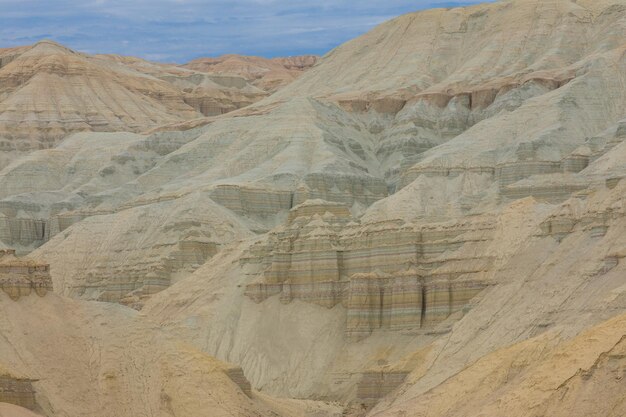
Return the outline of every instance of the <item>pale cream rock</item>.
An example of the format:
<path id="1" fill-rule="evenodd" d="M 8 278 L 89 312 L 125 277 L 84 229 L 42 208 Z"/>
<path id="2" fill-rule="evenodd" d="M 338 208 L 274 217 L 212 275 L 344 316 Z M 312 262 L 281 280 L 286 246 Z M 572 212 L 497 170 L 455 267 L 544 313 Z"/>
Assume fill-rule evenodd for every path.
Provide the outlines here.
<path id="1" fill-rule="evenodd" d="M 621 415 L 623 389 L 622 318 L 626 304 L 624 280 L 626 167 L 624 143 L 626 3 L 622 0 L 509 0 L 462 8 L 436 9 L 398 17 L 330 52 L 295 81 L 256 103 L 218 116 L 213 104 L 196 98 L 219 81 L 235 90 L 243 78 L 205 74 L 116 57 L 48 58 L 97 72 L 124 71 L 117 85 L 149 83 L 149 91 L 167 89 L 159 98 L 132 95 L 155 112 L 132 114 L 105 128 L 136 133 L 80 133 L 66 138 L 53 149 L 31 152 L 7 149 L 1 160 L 10 162 L 0 172 L 0 240 L 50 265 L 56 293 L 11 301 L 2 293 L 3 322 L 4 348 L 15 369 L 40 380 L 33 385 L 56 408 L 68 405 L 70 396 L 86 399 L 67 412 L 98 416 L 94 404 L 105 404 L 120 416 L 157 413 L 149 407 L 171 407 L 176 414 L 192 415 L 219 402 L 231 413 L 267 415 L 266 408 L 283 415 L 334 415 L 336 407 L 255 394 L 255 389 L 285 397 L 355 402 L 346 412 L 383 416 L 420 415 Z M 64 57 L 68 52 L 56 44 L 2 52 L 0 75 L 39 48 Z M 65 337 L 56 350 L 15 355 L 38 349 L 49 333 Z M 65 136 L 69 126 L 36 122 L 34 129 Z M 142 310 L 138 313 L 122 306 L 66 299 L 60 295 L 122 303 Z M 44 113 L 52 111 L 46 98 L 30 94 L 19 100 L 41 100 Z M 99 130 L 77 117 L 80 130 Z M 250 383 L 252 399 L 245 394 L 247 388 L 237 365 Z M 18 114 L 5 111 L 0 118 L 8 123 Z M 96 121 L 113 111 L 106 104 Z M 236 366 L 218 365 L 208 354 Z M 374 408 L 361 411 L 359 400 Z"/>

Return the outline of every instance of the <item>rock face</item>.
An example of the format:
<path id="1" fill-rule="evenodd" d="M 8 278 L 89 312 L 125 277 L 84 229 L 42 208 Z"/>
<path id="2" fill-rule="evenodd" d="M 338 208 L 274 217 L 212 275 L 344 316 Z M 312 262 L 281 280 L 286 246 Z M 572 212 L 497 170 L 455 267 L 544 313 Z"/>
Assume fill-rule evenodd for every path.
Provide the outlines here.
<path id="1" fill-rule="evenodd" d="M 363 398 L 378 398 L 397 389 L 420 395 L 463 369 L 471 361 L 556 326 L 563 329 L 563 340 L 623 309 L 623 282 L 619 280 L 621 239 L 610 231 L 621 227 L 622 130 L 624 90 L 608 87 L 623 76 L 619 22 L 624 19 L 622 2 L 515 1 L 482 6 L 433 11 L 401 17 L 333 51 L 314 68 L 264 102 L 267 113 L 256 117 L 287 126 L 276 114 L 299 114 L 302 126 L 314 111 L 317 128 L 325 125 L 327 154 L 339 156 L 322 173 L 339 172 L 344 162 L 382 182 L 390 195 L 369 199 L 338 196 L 330 181 L 316 187 L 329 190 L 312 196 L 328 203 L 305 203 L 308 196 L 296 187 L 291 211 L 278 227 L 249 245 L 229 250 L 149 301 L 143 311 L 175 328 L 192 317 L 222 317 L 225 323 L 214 323 L 208 332 L 194 326 L 196 344 L 243 366 L 254 385 L 286 395 L 324 395 L 333 398 L 357 398 L 355 390 L 361 380 Z M 391 364 L 430 344 L 433 353 L 420 364 L 397 371 L 420 376 L 367 395 L 378 351 Z M 268 196 L 274 195 L 275 184 L 283 184 L 300 154 L 283 152 L 253 172 L 262 179 L 268 170 L 280 166 Z M 590 42 L 602 57 L 574 48 L 563 47 L 562 39 Z M 277 354 L 262 343 L 266 336 L 288 348 Z M 176 306 L 193 296 L 197 306 L 179 314 Z M 221 122 L 236 130 L 247 123 L 245 117 Z M 337 187 L 344 195 L 361 196 L 357 186 Z M 254 303 L 214 300 L 216 291 L 231 301 L 245 295 Z M 217 136 L 222 127 L 212 124 L 203 129 Z M 271 197 L 284 211 L 289 205 L 280 197 Z M 311 136 L 299 131 L 294 142 Z M 319 372 L 307 363 L 313 362 L 328 372 Z M 359 374 L 359 378 L 344 377 L 349 370 Z M 504 42 L 504 21 L 511 40 Z M 233 205 L 241 216 L 252 213 Z M 237 259 L 240 266 L 220 267 Z M 362 363 L 350 362 L 350 355 L 356 355 Z M 590 26 L 603 35 L 589 35 Z M 236 179 L 251 180 L 247 173 Z M 589 252 L 592 242 L 600 248 Z M 202 289 L 207 280 L 215 285 Z"/>
<path id="2" fill-rule="evenodd" d="M 261 265 L 263 282 L 246 285 L 246 295 L 258 303 L 271 296 L 279 294 L 281 302 L 288 303 L 295 299 L 309 301 L 331 309 L 340 302 L 347 310 L 346 332 L 350 337 L 361 338 L 378 328 L 398 330 L 417 329 L 445 320 L 451 314 L 466 308 L 470 300 L 488 284 L 479 274 L 490 266 L 491 260 L 474 256 L 464 261 L 459 255 L 459 248 L 473 246 L 474 250 L 490 240 L 494 225 L 475 222 L 466 225 L 446 228 L 430 225 L 427 229 L 395 222 L 363 225 L 356 224 L 345 206 L 313 199 L 295 207 L 290 213 L 287 228 L 270 234 L 268 241 L 251 248 L 249 257 L 245 256 L 246 262 Z"/>
<path id="3" fill-rule="evenodd" d="M 36 408 L 35 392 L 32 385 L 33 380 L 23 377 L 17 376 L 5 370 L 0 367 L 0 403 L 6 403 L 11 404 L 32 410 Z"/>
<path id="4" fill-rule="evenodd" d="M 119 118 L 119 132 L 81 132 L 47 142 L 45 148 L 16 157 L 17 147 L 2 153 L 10 163 L 0 170 L 0 240 L 35 262 L 49 263 L 55 293 L 13 301 L 0 291 L 0 355 L 7 366 L 31 377 L 37 403 L 49 415 L 101 416 L 101 409 L 115 416 L 154 415 L 238 415 L 332 416 L 341 413 L 335 406 L 301 399 L 337 401 L 366 416 L 623 416 L 623 346 L 626 305 L 626 143 L 626 2 L 622 0 L 509 0 L 463 8 L 437 9 L 398 17 L 333 50 L 289 85 L 246 107 L 218 115 L 215 103 L 198 99 L 215 82 L 230 91 L 265 93 L 263 71 L 249 67 L 250 75 L 215 75 L 128 58 L 74 54 L 53 43 L 1 52 L 0 76 L 47 62 L 37 50 L 54 50 L 79 77 L 107 74 L 119 85 L 164 93 L 140 98 L 169 116 Z M 308 66 L 306 60 L 279 63 L 282 69 Z M 30 281 L 10 290 L 20 296 Z M 213 66 L 246 60 L 224 58 Z M 103 117 L 118 110 L 109 101 Z M 38 53 L 26 66 L 14 64 Z M 298 400 L 278 400 L 256 391 Z M 150 131 L 137 134 L 144 119 Z"/>
<path id="5" fill-rule="evenodd" d="M 49 270 L 49 265 L 36 262 L 37 261 L 15 258 L 15 250 L 8 250 L 0 249 L 0 288 L 14 300 L 18 300 L 21 297 L 30 295 L 32 291 L 42 298 L 48 292 L 53 290 L 52 281 Z"/>
<path id="6" fill-rule="evenodd" d="M 296 99 L 263 116 L 225 118 L 203 127 L 184 132 L 160 132 L 147 136 L 123 134 L 74 134 L 56 149 L 36 152 L 0 171 L 0 181 L 5 187 L 4 209 L 6 242 L 25 252 L 56 235 L 59 241 L 47 248 L 76 258 L 52 267 L 53 278 L 58 276 L 61 291 L 72 288 L 62 283 L 74 274 L 84 280 L 91 275 L 98 282 L 103 275 L 92 261 L 92 251 L 87 247 L 85 253 L 61 250 L 63 241 L 69 244 L 100 233 L 113 234 L 111 242 L 120 238 L 118 232 L 132 238 L 122 238 L 125 244 L 147 246 L 141 234 L 109 226 L 122 218 L 161 216 L 165 206 L 173 210 L 169 221 L 176 222 L 174 211 L 190 220 L 185 227 L 154 228 L 159 237 L 155 241 L 168 241 L 167 246 L 155 245 L 155 257 L 164 258 L 163 248 L 185 246 L 185 241 L 221 245 L 270 229 L 281 222 L 290 208 L 308 199 L 317 198 L 343 203 L 356 212 L 389 195 L 384 181 L 374 175 L 373 156 L 358 143 L 359 124 L 345 125 L 352 117 L 312 99 Z M 101 252 L 107 265 L 105 271 L 127 269 L 117 252 L 116 243 Z M 142 285 L 135 285 L 135 278 L 122 275 L 123 282 L 113 283 L 126 291 L 107 300 L 116 300 Z M 93 291 L 77 293 L 97 298 L 109 289 L 105 283 L 94 285 Z M 179 268 L 160 267 L 152 263 L 147 268 L 157 271 L 164 268 L 166 285 Z M 23 183 L 24 174 L 32 177 L 30 193 L 13 194 Z M 42 225 L 43 236 L 23 232 L 23 228 L 33 223 Z M 84 265 L 88 271 L 61 273 L 63 265 Z M 131 262 L 134 269 L 153 255 L 138 255 L 143 260 Z M 298 115 L 310 112 L 304 124 Z M 202 210 L 204 204 L 214 206 L 214 210 Z M 90 145 L 96 136 L 99 140 L 99 146 Z M 184 267 L 195 264 L 192 258 Z M 292 157 L 304 162 L 294 164 Z M 291 141 L 292 136 L 304 139 Z"/>
<path id="7" fill-rule="evenodd" d="M 134 207 L 112 213 L 91 215 L 53 238 L 55 251 L 46 256 L 70 255 L 65 248 L 78 245 L 64 265 L 58 264 L 52 268 L 56 287 L 63 293 L 82 298 L 119 302 L 139 308 L 147 297 L 169 286 L 179 274 L 192 271 L 216 254 L 223 244 L 249 236 L 250 232 L 229 212 L 205 196 L 195 194 L 185 198 Z M 99 249 L 96 254 L 91 247 L 80 248 L 81 239 L 87 235 L 98 242 Z M 153 235 L 150 239 L 140 232 Z"/>
<path id="8" fill-rule="evenodd" d="M 272 93 L 290 83 L 308 69 L 315 65 L 319 58 L 313 55 L 308 55 L 269 59 L 258 57 L 235 55 L 225 55 L 215 58 L 198 58 L 182 66 L 197 71 L 214 74 L 236 75 L 242 77 L 246 80 L 262 90 Z"/>

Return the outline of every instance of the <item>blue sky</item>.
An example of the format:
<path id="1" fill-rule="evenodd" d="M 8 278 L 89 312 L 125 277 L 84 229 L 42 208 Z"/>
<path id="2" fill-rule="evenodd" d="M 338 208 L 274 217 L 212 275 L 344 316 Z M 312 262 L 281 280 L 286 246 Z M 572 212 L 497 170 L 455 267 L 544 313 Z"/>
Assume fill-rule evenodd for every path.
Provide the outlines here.
<path id="1" fill-rule="evenodd" d="M 89 53 L 114 53 L 137 56 L 157 61 L 182 63 L 201 56 L 216 56 L 226 53 L 235 53 L 270 57 L 303 54 L 324 54 L 336 46 L 367 31 L 379 23 L 404 13 L 432 7 L 449 7 L 479 3 L 472 0 L 445 1 L 440 0 L 204 0 L 0 0 L 0 48 L 30 44 L 42 39 L 51 39 L 77 50 Z"/>

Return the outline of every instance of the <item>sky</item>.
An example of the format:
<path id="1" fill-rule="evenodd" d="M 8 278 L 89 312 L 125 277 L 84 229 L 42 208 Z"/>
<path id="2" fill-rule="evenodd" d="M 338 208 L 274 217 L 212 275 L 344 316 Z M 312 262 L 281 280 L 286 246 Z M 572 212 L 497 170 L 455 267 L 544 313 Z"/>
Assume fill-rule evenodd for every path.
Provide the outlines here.
<path id="1" fill-rule="evenodd" d="M 155 61 L 181 63 L 200 57 L 232 53 L 270 57 L 309 54 L 322 55 L 339 45 L 400 14 L 435 7 L 453 7 L 478 3 L 472 0 L 445 1 L 440 0 L 187 0 L 0 0 L 0 48 L 31 44 L 43 39 L 51 39 L 78 51 L 89 53 L 111 53 L 136 56 Z"/>

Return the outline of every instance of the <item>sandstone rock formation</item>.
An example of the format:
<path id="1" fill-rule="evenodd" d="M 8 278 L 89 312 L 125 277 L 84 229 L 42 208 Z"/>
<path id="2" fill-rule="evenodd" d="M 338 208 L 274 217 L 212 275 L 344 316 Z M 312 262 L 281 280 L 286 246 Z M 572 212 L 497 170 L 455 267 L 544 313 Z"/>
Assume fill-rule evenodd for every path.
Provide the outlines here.
<path id="1" fill-rule="evenodd" d="M 167 82 L 183 92 L 183 101 L 205 116 L 220 115 L 246 106 L 267 96 L 265 91 L 254 86 L 241 76 L 229 74 L 206 74 L 187 70 L 176 65 L 155 63 L 132 57 L 113 55 L 96 55 L 99 57 L 119 63 L 132 68 L 137 71 L 154 77 Z"/>
<path id="2" fill-rule="evenodd" d="M 104 60 L 77 53 L 51 41 L 42 41 L 30 47 L 4 51 L 0 76 L 2 88 L 0 113 L 2 145 L 4 151 L 52 148 L 69 132 L 82 131 L 122 130 L 133 131 L 146 129 L 152 124 L 200 116 L 198 112 L 183 102 L 181 93 L 167 83 Z"/>
<path id="3" fill-rule="evenodd" d="M 14 300 L 16 300 L 23 296 L 28 296 L 33 292 L 42 297 L 52 290 L 52 281 L 49 270 L 49 265 L 45 264 L 39 263 L 31 259 L 25 259 L 15 258 L 15 250 L 10 250 L 0 249 L 0 288 Z"/>
<path id="4" fill-rule="evenodd" d="M 550 332 L 493 353 L 481 359 L 435 389 L 418 397 L 397 399 L 397 405 L 387 409 L 388 405 L 379 407 L 370 414 L 376 416 L 396 416 L 399 411 L 407 416 L 445 415 L 450 416 L 505 415 L 514 416 L 620 416 L 626 413 L 624 391 L 626 339 L 625 316 L 621 315 L 588 330 L 566 342 L 554 343 L 555 333 Z"/>
<path id="5" fill-rule="evenodd" d="M 66 135 L 73 132 L 96 131 L 127 131 L 138 132 L 150 129 L 157 125 L 224 113 L 246 106 L 266 96 L 265 91 L 255 87 L 239 76 L 209 75 L 171 65 L 157 64 L 130 57 L 103 55 L 92 56 L 76 52 L 50 41 L 43 41 L 31 46 L 0 50 L 0 148 L 5 154 L 0 167 L 7 165 L 6 153 L 52 148 Z"/>
<path id="6" fill-rule="evenodd" d="M 33 386 L 32 385 L 33 380 L 29 379 L 29 378 L 17 375 L 5 369 L 0 364 L 0 404 L 11 404 L 32 410 L 36 408 L 36 403 Z"/>
<path id="7" fill-rule="evenodd" d="M 44 415 L 97 415 L 102 408 L 114 415 L 202 415 L 200 410 L 219 409 L 214 415 L 334 416 L 339 414 L 377 416 L 624 415 L 623 353 L 626 274 L 626 113 L 626 2 L 622 0 L 507 0 L 463 8 L 435 9 L 398 17 L 333 50 L 289 85 L 247 107 L 218 115 L 184 101 L 218 76 L 129 58 L 72 54 L 72 62 L 103 64 L 121 85 L 138 77 L 152 88 L 171 88 L 176 94 L 145 98 L 155 106 L 180 106 L 192 115 L 169 111 L 167 121 L 152 116 L 148 133 L 132 124 L 118 128 L 129 132 L 80 132 L 19 158 L 7 147 L 12 162 L 0 170 L 0 243 L 36 262 L 49 264 L 55 292 L 44 297 L 20 297 L 16 302 L 0 291 L 0 352 L 4 366 L 31 378 L 36 402 Z M 1 74 L 37 47 L 0 52 Z M 242 91 L 269 82 L 250 66 Z M 230 65 L 227 57 L 213 66 Z"/>
<path id="8" fill-rule="evenodd" d="M 0 399 L 30 407 L 33 395 L 36 402 L 35 411 L 45 416 L 67 415 L 78 416 L 196 415 L 203 416 L 289 416 L 314 417 L 316 410 L 323 410 L 325 415 L 338 416 L 338 408 L 314 403 L 288 404 L 251 391 L 239 367 L 223 363 L 144 322 L 130 309 L 115 304 L 87 303 L 60 297 L 54 293 L 42 298 L 25 297 L 16 302 L 11 301 L 4 293 L 0 293 L 0 335 L 0 354 L 3 368 L 27 372 L 29 379 L 12 376 L 8 383 L 0 376 Z"/>
<path id="9" fill-rule="evenodd" d="M 361 378 L 339 377 L 357 369 L 364 375 L 370 375 L 376 350 L 388 350 L 384 360 L 393 363 L 412 353 L 397 346 L 423 348 L 431 342 L 440 356 L 431 373 L 422 383 L 426 391 L 484 353 L 521 341 L 527 334 L 562 325 L 564 339 L 612 314 L 606 306 L 588 313 L 585 306 L 611 299 L 616 312 L 620 309 L 623 285 L 616 274 L 620 258 L 610 252 L 622 245 L 608 236 L 598 251 L 588 252 L 589 239 L 602 239 L 609 227 L 602 222 L 584 223 L 593 234 L 558 247 L 564 236 L 544 233 L 554 215 L 569 206 L 591 199 L 616 211 L 619 190 L 608 199 L 609 190 L 619 188 L 619 156 L 607 157 L 619 142 L 623 92 L 584 92 L 590 83 L 621 78 L 619 29 L 612 24 L 624 18 L 618 4 L 519 1 L 464 9 L 440 10 L 402 17 L 334 51 L 323 62 L 272 98 L 297 103 L 292 96 L 311 95 L 332 110 L 344 128 L 350 119 L 360 134 L 362 150 L 344 141 L 333 141 L 354 164 L 360 151 L 368 171 L 385 181 L 392 196 L 357 207 L 345 200 L 360 222 L 346 219 L 346 212 L 316 212 L 312 203 L 308 217 L 296 214 L 304 207 L 294 208 L 285 224 L 243 251 L 217 258 L 146 305 L 145 315 L 160 315 L 173 328 L 187 316 L 222 317 L 227 324 L 212 324 L 212 331 L 196 336 L 200 347 L 244 366 L 254 384 L 288 395 L 352 396 Z M 512 34 L 513 42 L 525 42 L 525 56 L 514 64 L 491 51 L 505 49 L 498 26 L 501 21 L 516 21 L 517 30 L 553 26 L 552 32 L 539 31 L 543 41 L 529 43 Z M 433 327 L 421 328 L 423 298 L 416 297 L 421 275 L 424 283 L 440 277 L 470 285 L 470 290 L 445 286 L 439 291 L 448 301 L 435 301 Z M 402 284 L 398 306 L 408 303 L 409 326 L 401 325 L 390 333 L 394 302 L 387 311 L 384 295 L 400 270 L 412 278 Z M 584 28 L 593 19 L 604 43 L 588 50 L 605 50 L 604 56 L 562 51 L 559 39 L 588 38 Z M 304 370 L 285 365 L 268 349 L 258 350 L 267 334 L 289 349 L 287 363 L 298 363 Z M 229 301 L 242 296 L 241 289 L 224 290 L 231 283 L 246 286 L 243 292 L 259 305 L 233 304 L 208 298 L 217 289 Z M 216 283 L 178 319 L 175 306 L 199 291 L 207 279 Z M 439 57 L 455 57 L 455 65 L 443 72 L 432 61 L 420 61 L 418 52 L 432 54 L 433 42 Z M 366 296 L 355 297 L 353 313 L 345 298 L 353 277 Z M 603 285 L 590 299 L 581 288 L 592 277 L 603 277 Z M 568 267 L 566 284 L 559 277 L 569 253 L 579 253 L 575 266 Z M 363 344 L 351 345 L 349 328 L 357 330 L 358 339 L 372 333 Z M 240 267 L 214 271 L 232 258 L 242 258 Z M 586 315 L 588 322 L 573 324 L 574 310 Z M 348 365 L 350 354 L 369 359 L 364 363 Z M 542 284 L 525 284 L 526 274 L 533 272 Z M 406 41 L 407 37 L 424 40 L 423 50 Z M 617 73 L 608 76 L 605 62 L 614 62 Z M 444 21 L 442 34 L 426 24 Z M 376 52 L 359 52 L 380 39 Z M 305 364 L 312 363 L 330 369 L 327 373 L 317 371 Z M 417 66 L 411 66 L 394 56 L 412 57 Z M 483 84 L 498 86 L 491 99 Z M 462 296 L 454 308 L 450 288 Z M 540 300 L 529 303 L 537 291 L 548 291 Z M 305 335 L 292 320 L 308 327 Z M 500 308 L 500 318 L 493 322 L 490 317 Z M 556 306 L 567 301 L 569 313 Z M 321 305 L 307 308 L 299 300 Z M 300 381 L 303 374 L 318 383 Z M 467 45 L 480 45 L 476 51 L 467 50 Z M 357 69 L 341 72 L 342 66 Z M 451 336 L 456 343 L 445 346 Z M 343 202 L 334 196 L 325 200 Z"/>
<path id="10" fill-rule="evenodd" d="M 213 58 L 198 58 L 182 66 L 198 71 L 214 74 L 236 75 L 240 76 L 262 90 L 272 93 L 293 81 L 304 71 L 315 65 L 318 60 L 318 56 L 308 55 L 268 59 L 259 57 L 235 55 L 231 54 Z"/>
<path id="11" fill-rule="evenodd" d="M 357 338 L 369 335 L 373 329 L 384 328 L 399 330 L 424 327 L 444 320 L 450 315 L 467 307 L 470 300 L 489 284 L 479 276 L 490 263 L 490 259 L 474 256 L 464 260 L 458 248 L 468 251 L 470 245 L 474 253 L 489 240 L 493 225 L 476 222 L 450 229 L 429 227 L 424 229 L 395 222 L 384 222 L 361 226 L 354 222 L 345 206 L 312 200 L 292 208 L 287 229 L 271 233 L 267 243 L 259 244 L 250 249 L 251 254 L 244 257 L 245 261 L 262 265 L 262 282 L 246 285 L 246 295 L 259 303 L 273 295 L 280 294 L 281 302 L 288 303 L 295 299 L 304 300 L 330 308 L 340 303 L 347 309 L 346 333 Z M 453 262 L 459 265 L 451 271 Z"/>

